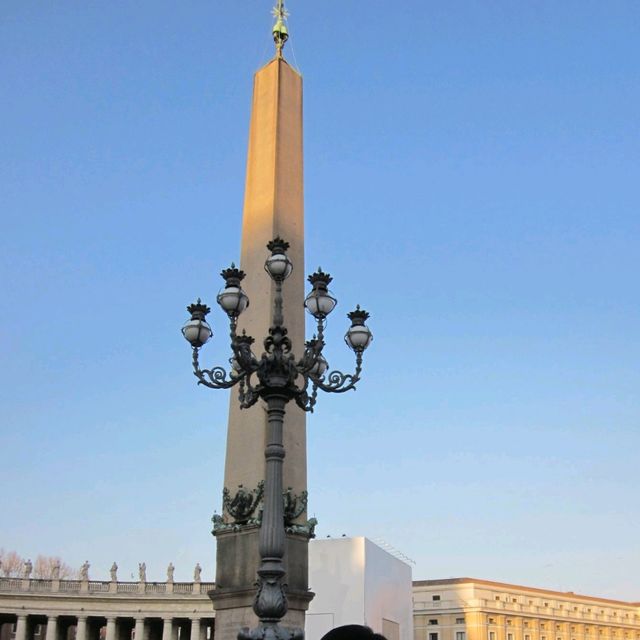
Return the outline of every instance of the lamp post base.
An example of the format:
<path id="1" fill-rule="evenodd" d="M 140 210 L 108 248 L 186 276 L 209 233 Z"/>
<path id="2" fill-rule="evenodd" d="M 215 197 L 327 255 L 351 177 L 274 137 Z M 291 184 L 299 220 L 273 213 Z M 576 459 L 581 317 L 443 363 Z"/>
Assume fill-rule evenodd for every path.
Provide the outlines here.
<path id="1" fill-rule="evenodd" d="M 272 624 L 269 623 L 265 624 L 261 623 L 253 629 L 246 628 L 242 628 L 237 636 L 237 640 L 304 640 L 304 632 L 302 628 L 289 628 L 276 623 Z"/>
<path id="2" fill-rule="evenodd" d="M 215 618 L 215 640 L 237 640 L 243 638 L 247 640 L 266 638 L 278 638 L 282 640 L 301 640 L 303 636 L 302 630 L 305 624 L 305 613 L 314 594 L 307 592 L 303 594 L 287 593 L 289 609 L 286 615 L 278 626 L 279 635 L 273 635 L 274 629 L 268 630 L 269 625 L 262 625 L 253 611 L 253 602 L 255 598 L 255 586 L 242 593 L 238 591 L 218 593 L 215 589 L 209 594 L 213 601 L 216 613 Z"/>

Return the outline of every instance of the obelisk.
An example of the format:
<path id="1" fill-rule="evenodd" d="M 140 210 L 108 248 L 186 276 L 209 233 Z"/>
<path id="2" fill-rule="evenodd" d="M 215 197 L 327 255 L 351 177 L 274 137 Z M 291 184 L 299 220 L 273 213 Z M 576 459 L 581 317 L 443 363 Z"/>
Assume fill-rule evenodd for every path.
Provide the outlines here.
<path id="1" fill-rule="evenodd" d="M 290 243 L 288 254 L 295 268 L 283 285 L 284 323 L 293 342 L 293 353 L 302 354 L 304 345 L 304 302 L 305 289 L 304 262 L 303 150 L 302 131 L 302 77 L 283 58 L 282 49 L 288 37 L 283 2 L 279 1 L 274 13 L 277 21 L 273 29 L 276 52 L 275 58 L 255 74 L 248 149 L 241 246 L 241 268 L 246 274 L 243 287 L 250 300 L 249 309 L 240 317 L 239 326 L 256 339 L 254 350 L 261 354 L 263 340 L 268 334 L 273 312 L 273 282 L 264 271 L 268 242 L 278 236 Z M 266 414 L 261 402 L 250 409 L 240 409 L 236 391 L 232 389 L 228 423 L 222 516 L 214 525 L 217 547 L 216 589 L 210 593 L 216 612 L 215 640 L 235 640 L 240 627 L 255 627 L 258 621 L 252 609 L 255 592 L 256 570 L 259 564 L 258 541 L 260 517 L 261 484 L 264 478 L 265 460 Z M 287 592 L 289 611 L 283 622 L 285 626 L 304 627 L 304 613 L 312 596 L 308 589 L 308 547 L 309 533 L 305 533 L 306 509 L 306 422 L 304 412 L 292 402 L 287 405 L 284 427 L 285 458 L 284 465 L 284 483 L 290 508 L 289 530 L 285 557 Z"/>

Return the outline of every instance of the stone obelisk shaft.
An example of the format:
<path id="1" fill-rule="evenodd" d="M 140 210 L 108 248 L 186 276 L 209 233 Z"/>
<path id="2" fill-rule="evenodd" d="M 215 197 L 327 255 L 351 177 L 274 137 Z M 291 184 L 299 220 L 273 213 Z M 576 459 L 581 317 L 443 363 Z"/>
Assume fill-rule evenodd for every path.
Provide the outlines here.
<path id="1" fill-rule="evenodd" d="M 284 323 L 292 340 L 294 353 L 299 357 L 304 348 L 304 225 L 303 202 L 302 105 L 302 78 L 282 58 L 277 57 L 255 74 L 249 141 L 242 235 L 241 268 L 247 273 L 242 285 L 250 300 L 250 305 L 240 318 L 239 327 L 256 339 L 254 350 L 259 356 L 263 349 L 262 341 L 268 334 L 273 312 L 273 284 L 263 267 L 269 254 L 265 245 L 278 235 L 291 244 L 288 254 L 294 265 L 294 270 L 283 286 Z M 234 640 L 240 626 L 254 627 L 257 621 L 251 608 L 255 591 L 254 585 L 259 562 L 257 526 L 249 524 L 216 532 L 217 542 L 216 589 L 212 594 L 216 615 L 216 640 Z M 265 471 L 266 413 L 261 402 L 250 409 L 240 410 L 236 394 L 232 391 L 229 415 L 224 485 L 233 499 L 241 485 L 245 491 L 254 491 L 263 480 Z M 289 612 L 284 621 L 285 625 L 304 626 L 304 614 L 311 596 L 308 592 L 308 540 L 305 536 L 288 535 L 285 556 L 288 588 Z M 304 412 L 291 402 L 287 405 L 284 426 L 284 442 L 286 453 L 284 464 L 284 488 L 299 496 L 306 490 L 306 424 Z M 226 523 L 233 523 L 233 516 L 226 511 L 223 515 Z M 306 513 L 302 513 L 298 521 L 304 521 Z"/>
<path id="2" fill-rule="evenodd" d="M 275 59 L 255 75 L 248 155 L 242 234 L 241 268 L 247 273 L 242 285 L 250 299 L 250 308 L 241 316 L 239 327 L 258 340 L 253 348 L 259 354 L 263 347 L 261 340 L 268 335 L 273 309 L 272 283 L 264 269 L 264 263 L 269 254 L 265 245 L 276 236 L 280 236 L 291 244 L 288 254 L 295 268 L 283 285 L 284 323 L 293 342 L 294 353 L 302 354 L 304 342 L 304 230 L 302 132 L 302 78 L 282 59 Z M 248 410 L 240 410 L 236 398 L 231 397 L 226 456 L 225 484 L 230 490 L 242 482 L 246 488 L 254 487 L 264 476 L 265 413 L 261 405 Z M 287 406 L 285 429 L 285 446 L 287 453 L 284 469 L 285 488 L 291 486 L 296 493 L 306 489 L 306 446 L 304 413 L 292 403 Z"/>

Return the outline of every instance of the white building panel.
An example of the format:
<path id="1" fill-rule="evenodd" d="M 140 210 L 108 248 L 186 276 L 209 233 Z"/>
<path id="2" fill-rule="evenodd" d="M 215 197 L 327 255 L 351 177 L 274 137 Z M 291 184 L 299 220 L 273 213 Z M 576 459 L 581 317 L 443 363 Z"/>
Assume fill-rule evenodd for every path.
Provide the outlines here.
<path id="1" fill-rule="evenodd" d="M 311 541 L 309 548 L 309 581 L 311 590 L 317 594 L 311 603 L 306 619 L 306 640 L 320 640 L 323 635 L 332 628 L 348 624 L 366 625 L 391 640 L 413 640 L 412 607 L 412 575 L 410 566 L 364 537 L 316 540 Z"/>

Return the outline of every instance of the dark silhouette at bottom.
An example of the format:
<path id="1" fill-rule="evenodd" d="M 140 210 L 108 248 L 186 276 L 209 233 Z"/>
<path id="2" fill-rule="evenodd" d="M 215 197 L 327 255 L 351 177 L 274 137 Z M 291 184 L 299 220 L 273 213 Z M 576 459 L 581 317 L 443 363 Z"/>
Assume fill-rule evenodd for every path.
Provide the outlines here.
<path id="1" fill-rule="evenodd" d="M 321 640 L 386 640 L 385 636 L 374 632 L 370 627 L 352 624 L 353 625 L 346 625 L 332 629 L 326 634 L 325 634 Z"/>

